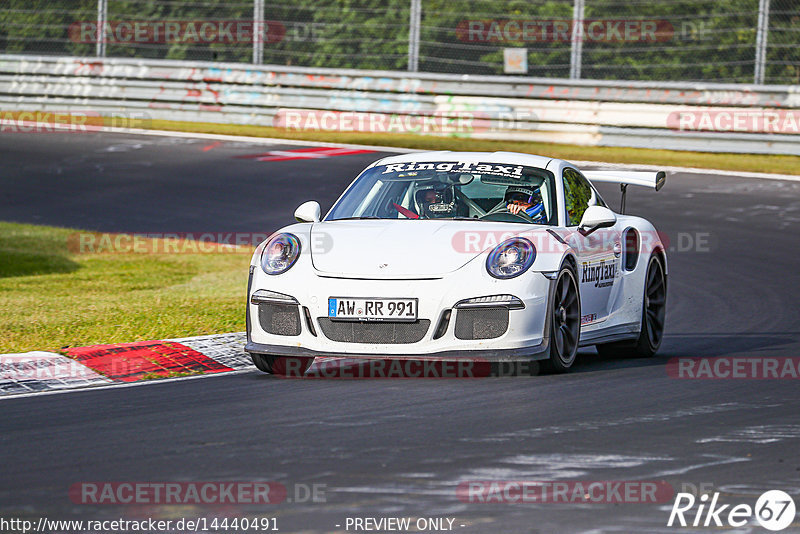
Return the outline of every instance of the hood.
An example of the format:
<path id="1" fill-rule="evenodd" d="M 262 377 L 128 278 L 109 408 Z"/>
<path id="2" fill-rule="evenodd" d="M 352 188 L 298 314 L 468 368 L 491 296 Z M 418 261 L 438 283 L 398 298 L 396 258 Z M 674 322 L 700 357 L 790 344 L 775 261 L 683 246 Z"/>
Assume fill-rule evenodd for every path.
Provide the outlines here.
<path id="1" fill-rule="evenodd" d="M 527 225 L 472 221 L 401 220 L 352 220 L 315 223 L 311 229 L 312 261 L 315 269 L 321 274 L 357 278 L 436 278 L 461 268 L 485 250 L 490 249 L 503 240 L 518 234 L 530 232 L 531 228 Z"/>

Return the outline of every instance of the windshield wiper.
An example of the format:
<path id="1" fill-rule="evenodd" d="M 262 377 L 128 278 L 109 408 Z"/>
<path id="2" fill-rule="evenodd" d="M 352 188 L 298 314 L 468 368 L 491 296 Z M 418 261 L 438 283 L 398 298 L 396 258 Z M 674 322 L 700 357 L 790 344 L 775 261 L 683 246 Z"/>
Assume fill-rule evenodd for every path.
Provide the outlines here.
<path id="1" fill-rule="evenodd" d="M 333 219 L 333 221 L 348 220 L 358 220 L 373 219 L 377 220 L 382 218 L 375 216 L 357 216 L 353 217 L 348 217 Z"/>

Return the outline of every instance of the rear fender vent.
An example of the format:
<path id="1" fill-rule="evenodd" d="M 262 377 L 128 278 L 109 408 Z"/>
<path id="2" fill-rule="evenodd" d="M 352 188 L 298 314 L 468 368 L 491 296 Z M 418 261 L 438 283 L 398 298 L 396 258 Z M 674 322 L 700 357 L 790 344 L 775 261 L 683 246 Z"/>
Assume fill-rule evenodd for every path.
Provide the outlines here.
<path id="1" fill-rule="evenodd" d="M 625 245 L 624 266 L 626 271 L 633 271 L 636 267 L 638 261 L 640 245 L 639 233 L 633 228 L 628 228 L 625 233 Z"/>

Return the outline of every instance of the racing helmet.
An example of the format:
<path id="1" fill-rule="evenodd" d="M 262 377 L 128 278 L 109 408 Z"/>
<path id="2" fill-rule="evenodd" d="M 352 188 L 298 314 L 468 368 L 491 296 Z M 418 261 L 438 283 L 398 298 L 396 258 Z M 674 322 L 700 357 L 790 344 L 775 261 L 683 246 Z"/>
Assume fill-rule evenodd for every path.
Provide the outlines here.
<path id="1" fill-rule="evenodd" d="M 521 186 L 509 186 L 505 193 L 504 200 L 506 203 L 514 201 L 522 202 L 534 205 L 542 203 L 541 193 L 538 187 L 534 188 Z"/>
<path id="2" fill-rule="evenodd" d="M 507 205 L 512 202 L 527 205 L 524 209 L 525 214 L 535 221 L 540 223 L 546 221 L 547 216 L 544 209 L 544 205 L 542 195 L 539 187 L 509 186 L 506 191 L 504 200 Z"/>
<path id="3" fill-rule="evenodd" d="M 418 207 L 420 216 L 424 218 L 448 218 L 454 216 L 456 207 L 455 204 L 453 186 L 438 182 L 428 185 L 424 185 L 415 192 L 415 201 Z"/>

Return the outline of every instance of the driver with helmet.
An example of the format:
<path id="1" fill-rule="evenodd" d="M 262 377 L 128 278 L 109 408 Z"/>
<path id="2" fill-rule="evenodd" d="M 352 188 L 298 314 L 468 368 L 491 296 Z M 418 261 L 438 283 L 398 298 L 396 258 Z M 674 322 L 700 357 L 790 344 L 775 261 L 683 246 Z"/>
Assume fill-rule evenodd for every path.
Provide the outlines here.
<path id="1" fill-rule="evenodd" d="M 435 183 L 419 189 L 415 192 L 415 199 L 419 209 L 419 215 L 424 218 L 445 218 L 454 217 L 456 210 L 456 205 L 454 192 L 452 186 L 442 183 Z"/>
<path id="2" fill-rule="evenodd" d="M 517 186 L 509 186 L 506 191 L 504 198 L 508 211 L 515 215 L 523 212 L 533 219 L 536 223 L 542 223 L 546 222 L 546 216 L 543 201 L 539 187 L 533 188 Z"/>

